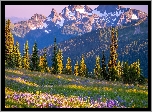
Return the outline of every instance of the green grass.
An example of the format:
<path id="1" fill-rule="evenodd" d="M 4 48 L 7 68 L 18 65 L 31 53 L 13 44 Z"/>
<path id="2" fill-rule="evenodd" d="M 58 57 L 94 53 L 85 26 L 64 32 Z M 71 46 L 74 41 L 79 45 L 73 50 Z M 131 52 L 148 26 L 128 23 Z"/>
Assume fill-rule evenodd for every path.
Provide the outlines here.
<path id="1" fill-rule="evenodd" d="M 87 97 L 87 101 L 90 99 L 95 100 L 99 99 L 100 97 L 102 102 L 106 102 L 108 98 L 109 99 L 118 100 L 121 105 L 125 105 L 125 107 L 130 108 L 148 108 L 148 87 L 144 86 L 133 86 L 133 87 L 123 84 L 119 82 L 115 82 L 101 81 L 89 78 L 82 77 L 71 75 L 65 75 L 63 74 L 59 75 L 55 75 L 48 73 L 32 72 L 27 70 L 21 69 L 5 69 L 5 95 L 10 97 L 5 98 L 5 105 L 7 108 L 11 108 L 12 106 L 16 106 L 20 108 L 33 108 L 37 107 L 35 103 L 28 105 L 26 100 L 25 99 L 17 101 L 13 99 L 13 95 L 16 93 L 29 93 L 33 95 L 37 95 L 33 97 L 37 100 L 33 100 L 33 101 L 37 101 L 37 104 L 40 104 L 39 94 L 49 94 L 53 95 L 59 99 L 63 99 L 67 98 L 67 99 L 75 97 Z M 88 102 L 81 105 L 80 105 L 76 103 L 74 104 L 69 101 L 68 103 L 74 107 L 78 106 L 79 107 L 84 107 L 90 104 Z M 49 101 L 54 104 L 58 105 L 60 104 L 56 102 L 53 100 Z M 41 93 L 37 92 L 41 91 Z M 55 95 L 59 95 L 59 97 L 57 96 Z"/>

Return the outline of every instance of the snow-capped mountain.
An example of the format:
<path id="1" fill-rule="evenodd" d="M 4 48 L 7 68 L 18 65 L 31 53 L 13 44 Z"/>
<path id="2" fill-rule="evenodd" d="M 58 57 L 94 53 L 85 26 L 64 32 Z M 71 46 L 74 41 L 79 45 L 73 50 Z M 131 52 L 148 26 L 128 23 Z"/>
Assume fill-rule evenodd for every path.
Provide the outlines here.
<path id="1" fill-rule="evenodd" d="M 68 5 L 70 6 L 66 7 L 59 13 L 53 8 L 51 11 L 50 15 L 47 17 L 40 14 L 35 14 L 30 19 L 26 21 L 22 21 L 14 24 L 14 26 L 13 33 L 18 36 L 23 37 L 31 30 L 42 29 L 44 33 L 50 34 L 48 33 L 53 33 L 59 30 L 59 33 L 61 33 L 65 35 L 80 35 L 89 32 L 93 30 L 96 30 L 100 28 L 112 26 L 123 25 L 123 24 L 137 20 L 139 20 L 148 16 L 148 14 L 138 10 L 129 8 L 125 8 L 121 6 L 117 5 L 100 5 L 96 8 L 94 10 L 89 7 L 90 6 L 84 5 L 85 6 L 79 5 Z"/>
<path id="2" fill-rule="evenodd" d="M 82 35 L 89 32 L 100 29 L 101 28 L 105 28 L 111 26 L 118 26 L 122 27 L 126 25 L 135 25 L 139 23 L 140 22 L 142 22 L 147 18 L 148 14 L 138 10 L 129 8 L 125 8 L 118 5 L 99 5 L 97 8 L 93 9 L 86 5 L 70 5 L 66 7 L 59 13 L 53 8 L 48 16 L 45 16 L 41 14 L 34 14 L 30 19 L 26 21 L 22 21 L 12 24 L 11 25 L 12 31 L 14 36 L 14 40 L 19 42 L 21 46 L 21 50 L 23 49 L 23 45 L 27 39 L 29 41 L 29 45 L 33 46 L 33 45 L 36 39 L 38 46 L 38 48 L 41 49 L 50 45 L 53 44 L 54 37 L 58 38 L 57 39 L 57 42 L 61 42 L 73 37 L 77 36 Z"/>

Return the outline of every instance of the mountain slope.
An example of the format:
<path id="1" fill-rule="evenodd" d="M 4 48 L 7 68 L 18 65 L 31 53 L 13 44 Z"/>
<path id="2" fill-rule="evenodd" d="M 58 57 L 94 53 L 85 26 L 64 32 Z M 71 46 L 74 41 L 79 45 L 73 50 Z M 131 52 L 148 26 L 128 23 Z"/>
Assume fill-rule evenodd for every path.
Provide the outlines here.
<path id="1" fill-rule="evenodd" d="M 58 13 L 54 8 L 52 9 L 50 14 L 48 17 L 41 14 L 34 14 L 29 20 L 16 23 L 13 24 L 12 31 L 15 38 L 15 40 L 21 40 L 18 38 L 22 37 L 24 39 L 22 40 L 25 44 L 25 40 L 31 41 L 31 45 L 34 43 L 35 39 L 39 41 L 39 49 L 41 49 L 44 47 L 48 46 L 53 43 L 52 37 L 56 36 L 59 43 L 60 41 L 66 40 L 73 37 L 87 33 L 97 29 L 103 28 L 111 26 L 119 26 L 131 24 L 135 23 L 134 24 L 138 21 L 142 20 L 143 18 L 147 18 L 148 14 L 138 10 L 129 8 L 125 8 L 118 5 L 100 5 L 96 8 L 94 10 L 89 7 L 90 6 L 84 5 L 86 6 L 78 5 L 68 5 L 70 6 L 64 8 L 61 13 Z M 45 44 L 42 43 L 43 40 L 47 40 L 43 43 L 47 43 Z"/>
<path id="2" fill-rule="evenodd" d="M 102 50 L 106 51 L 105 52 L 106 58 L 106 64 L 109 60 L 109 56 L 110 48 L 109 49 L 110 43 L 110 37 L 111 39 L 110 32 L 111 32 L 110 28 L 104 28 L 96 30 L 85 34 L 81 36 L 77 36 L 63 42 L 58 43 L 58 47 L 62 49 L 63 53 L 64 60 L 64 64 L 66 63 L 66 59 L 69 57 L 70 57 L 72 61 L 72 65 L 73 65 L 77 62 L 75 61 L 80 61 L 82 53 L 83 55 L 84 53 L 86 63 L 89 71 L 93 71 L 93 70 L 95 63 L 95 59 L 96 55 L 100 55 L 101 58 L 102 54 Z M 146 19 L 145 21 L 138 25 L 126 26 L 119 27 L 118 34 L 118 51 L 117 49 L 118 55 L 118 59 L 121 61 L 126 61 L 128 60 L 130 64 L 140 59 L 141 66 L 144 76 L 146 76 L 147 78 L 148 72 L 148 25 L 148 20 Z M 51 58 L 53 50 L 53 45 L 52 45 L 47 48 L 48 54 L 49 58 L 48 56 L 49 65 L 51 65 Z M 42 51 L 41 49 L 40 54 L 42 54 L 43 50 Z"/>

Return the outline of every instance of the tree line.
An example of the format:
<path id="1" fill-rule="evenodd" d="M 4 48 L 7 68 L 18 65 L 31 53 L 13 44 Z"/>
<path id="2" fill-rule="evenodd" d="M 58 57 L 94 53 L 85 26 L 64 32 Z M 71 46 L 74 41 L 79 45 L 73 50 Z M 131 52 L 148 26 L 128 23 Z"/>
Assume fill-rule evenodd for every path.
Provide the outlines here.
<path id="1" fill-rule="evenodd" d="M 128 62 L 121 62 L 117 60 L 118 56 L 117 52 L 118 46 L 118 36 L 116 28 L 112 28 L 111 31 L 111 39 L 110 52 L 110 56 L 108 64 L 105 63 L 105 58 L 104 51 L 102 51 L 102 56 L 101 61 L 99 56 L 96 56 L 96 61 L 93 73 L 89 73 L 87 69 L 87 67 L 85 63 L 85 59 L 83 53 L 80 62 L 80 64 L 77 60 L 76 63 L 74 67 L 74 71 L 72 71 L 72 68 L 71 61 L 70 57 L 67 58 L 67 62 L 65 66 L 63 64 L 63 59 L 62 50 L 57 48 L 56 38 L 54 38 L 54 42 L 53 53 L 51 61 L 52 61 L 52 66 L 50 67 L 48 66 L 47 57 L 47 52 L 45 47 L 43 55 L 39 56 L 38 55 L 37 43 L 35 42 L 33 46 L 32 52 L 31 56 L 28 51 L 29 51 L 28 40 L 24 45 L 23 54 L 22 56 L 19 49 L 19 45 L 18 41 L 14 46 L 14 40 L 10 27 L 10 22 L 9 18 L 6 22 L 5 29 L 5 66 L 7 67 L 16 68 L 14 67 L 27 69 L 32 71 L 47 72 L 51 73 L 52 74 L 63 74 L 72 75 L 72 74 L 77 76 L 88 77 L 94 78 L 99 80 L 118 81 L 123 81 L 124 83 L 135 84 L 135 83 L 144 84 L 146 79 L 142 76 L 140 67 L 140 63 L 139 59 L 135 62 L 129 65 Z"/>

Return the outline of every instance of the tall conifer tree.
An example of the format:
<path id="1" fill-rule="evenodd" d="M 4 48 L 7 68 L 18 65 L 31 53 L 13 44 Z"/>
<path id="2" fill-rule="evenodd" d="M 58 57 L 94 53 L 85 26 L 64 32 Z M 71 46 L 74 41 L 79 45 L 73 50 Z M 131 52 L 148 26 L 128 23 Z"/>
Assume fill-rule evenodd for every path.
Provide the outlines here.
<path id="1" fill-rule="evenodd" d="M 102 64 L 101 77 L 102 75 L 103 79 L 107 79 L 107 72 L 106 67 L 105 58 L 104 51 L 102 51 Z"/>
<path id="2" fill-rule="evenodd" d="M 15 61 L 16 63 L 16 67 L 21 68 L 22 68 L 22 63 L 21 54 L 19 48 L 19 44 L 20 43 L 16 42 L 16 47 L 15 45 L 16 49 L 16 53 L 15 56 L 16 54 L 15 58 L 16 57 Z"/>
<path id="3" fill-rule="evenodd" d="M 67 61 L 65 70 L 65 74 L 69 74 L 68 75 L 72 74 L 72 69 L 71 60 L 68 56 Z"/>
<path id="4" fill-rule="evenodd" d="M 84 58 L 84 55 L 82 55 L 82 58 L 80 62 L 80 68 L 79 75 L 82 76 L 86 76 L 87 72 L 87 69 Z"/>
<path id="5" fill-rule="evenodd" d="M 14 39 L 12 34 L 11 31 L 10 27 L 11 21 L 9 19 L 6 21 L 5 30 L 5 65 L 9 67 L 12 67 L 12 54 L 13 56 L 12 52 L 13 54 L 14 43 Z"/>
<path id="6" fill-rule="evenodd" d="M 59 74 L 62 74 L 63 70 L 63 58 L 61 49 L 59 49 L 57 55 L 57 62 L 58 70 L 57 70 Z"/>
<path id="7" fill-rule="evenodd" d="M 78 61 L 77 61 L 74 67 L 74 75 L 78 76 L 79 74 L 79 68 Z"/>
<path id="8" fill-rule="evenodd" d="M 39 67 L 39 59 L 38 54 L 37 43 L 35 42 L 33 46 L 32 57 L 31 58 L 30 69 L 36 71 L 38 71 Z"/>
<path id="9" fill-rule="evenodd" d="M 101 72 L 100 61 L 100 57 L 98 56 L 96 56 L 96 62 L 94 71 L 95 77 L 96 79 L 100 79 L 101 77 Z"/>
<path id="10" fill-rule="evenodd" d="M 57 62 L 57 50 L 56 37 L 54 39 L 54 46 L 52 58 L 52 67 L 51 71 L 53 74 L 57 74 L 58 67 Z"/>
<path id="11" fill-rule="evenodd" d="M 116 68 L 117 66 L 117 61 L 118 55 L 116 51 L 118 47 L 118 43 L 117 45 L 118 40 L 118 36 L 117 31 L 113 28 L 112 27 L 111 38 L 110 53 L 110 59 L 108 65 L 108 80 L 116 80 L 117 72 Z"/>
<path id="12" fill-rule="evenodd" d="M 29 64 L 30 65 L 29 55 L 28 50 L 29 52 L 28 41 L 26 41 L 25 45 L 24 43 L 24 48 L 22 62 L 22 67 L 26 69 L 29 69 L 30 68 Z"/>

